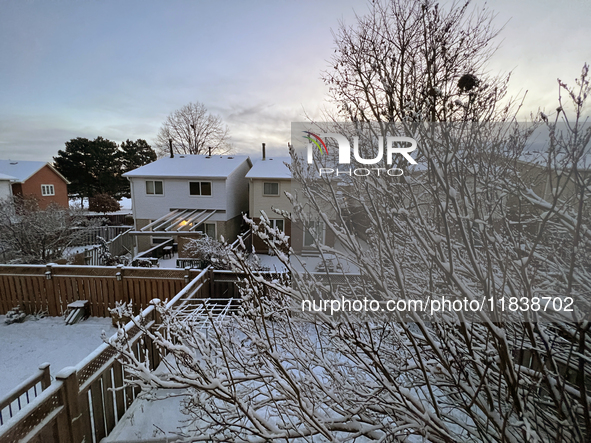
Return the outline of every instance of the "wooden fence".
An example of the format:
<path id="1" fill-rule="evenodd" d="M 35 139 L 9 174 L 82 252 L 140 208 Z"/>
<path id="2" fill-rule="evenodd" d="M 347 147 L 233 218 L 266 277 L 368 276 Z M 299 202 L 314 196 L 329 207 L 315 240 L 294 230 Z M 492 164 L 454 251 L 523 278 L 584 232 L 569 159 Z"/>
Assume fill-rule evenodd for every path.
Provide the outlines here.
<path id="1" fill-rule="evenodd" d="M 136 268 L 119 266 L 115 267 L 98 267 L 55 265 L 0 265 L 0 315 L 19 305 L 26 314 L 46 312 L 51 316 L 62 316 L 69 303 L 78 300 L 89 300 L 90 316 L 103 317 L 109 316 L 109 308 L 115 307 L 115 301 L 133 302 L 138 311 L 147 307 L 151 299 L 156 298 L 164 300 L 171 299 L 190 281 L 196 276 L 199 271 L 186 269 L 170 269 Z"/>
<path id="2" fill-rule="evenodd" d="M 135 399 L 139 391 L 124 385 L 125 371 L 121 364 L 115 359 L 116 351 L 107 344 L 103 344 L 75 367 L 66 368 L 56 375 L 56 380 L 33 401 L 25 406 L 4 424 L 0 429 L 0 442 L 11 442 L 24 441 L 36 443 L 96 443 L 109 434 Z M 151 341 L 143 335 L 135 322 L 129 322 L 125 327 L 129 338 L 129 342 L 136 356 L 142 360 L 147 354 L 150 368 L 154 369 L 160 364 L 160 356 Z M 211 279 L 212 273 L 208 270 L 202 271 L 166 305 L 173 308 L 180 300 L 211 298 Z M 158 328 L 158 318 L 153 305 L 149 305 L 135 320 L 153 328 Z"/>

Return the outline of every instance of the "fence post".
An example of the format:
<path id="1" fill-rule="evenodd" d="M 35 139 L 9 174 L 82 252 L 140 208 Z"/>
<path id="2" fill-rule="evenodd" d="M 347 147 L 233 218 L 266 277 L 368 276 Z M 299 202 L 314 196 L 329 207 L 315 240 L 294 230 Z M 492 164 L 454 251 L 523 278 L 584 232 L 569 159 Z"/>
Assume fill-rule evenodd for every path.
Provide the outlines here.
<path id="1" fill-rule="evenodd" d="M 186 267 L 185 268 L 185 273 L 184 277 L 185 285 L 186 285 L 191 281 L 190 276 L 190 267 L 188 266 Z"/>
<path id="2" fill-rule="evenodd" d="M 47 306 L 49 315 L 53 317 L 57 316 L 61 314 L 61 309 L 58 309 L 58 301 L 55 293 L 54 286 L 53 282 L 52 263 L 46 265 L 45 280 L 45 293 L 47 302 Z"/>
<path id="3" fill-rule="evenodd" d="M 210 268 L 208 273 L 209 281 L 209 292 L 208 297 L 211 298 L 215 298 L 214 291 L 214 277 L 213 268 Z"/>
<path id="4" fill-rule="evenodd" d="M 50 370 L 50 363 L 44 362 L 46 363 L 42 363 L 39 367 L 39 370 L 43 371 L 43 374 L 41 380 L 41 384 L 42 390 L 44 390 L 49 387 L 51 383 Z"/>
<path id="5" fill-rule="evenodd" d="M 116 279 L 115 292 L 116 297 L 116 301 L 123 301 L 128 302 L 127 297 L 125 297 L 125 291 L 123 277 L 124 279 L 124 272 L 123 265 L 117 265 Z"/>
<path id="6" fill-rule="evenodd" d="M 81 416 L 78 401 L 78 383 L 76 369 L 73 367 L 66 367 L 59 372 L 56 376 L 56 380 L 63 383 L 63 400 L 67 415 L 67 422 L 70 440 L 73 443 L 78 443 L 82 442 L 83 434 L 81 427 Z"/>

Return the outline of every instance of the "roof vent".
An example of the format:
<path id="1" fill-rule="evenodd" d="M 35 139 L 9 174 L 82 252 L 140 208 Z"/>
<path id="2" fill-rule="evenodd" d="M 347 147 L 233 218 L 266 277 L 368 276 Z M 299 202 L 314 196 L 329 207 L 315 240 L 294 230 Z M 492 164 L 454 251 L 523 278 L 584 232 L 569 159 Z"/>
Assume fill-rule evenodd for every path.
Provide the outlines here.
<path id="1" fill-rule="evenodd" d="M 11 166 L 12 165 L 14 165 L 18 164 L 18 161 L 10 161 Z"/>
<path id="2" fill-rule="evenodd" d="M 232 156 L 230 156 L 226 158 L 230 159 L 233 159 L 235 157 Z"/>
<path id="3" fill-rule="evenodd" d="M 209 159 L 211 158 L 211 156 L 207 156 L 204 158 Z"/>
<path id="4" fill-rule="evenodd" d="M 185 158 L 185 156 L 184 155 L 180 155 L 180 158 Z"/>

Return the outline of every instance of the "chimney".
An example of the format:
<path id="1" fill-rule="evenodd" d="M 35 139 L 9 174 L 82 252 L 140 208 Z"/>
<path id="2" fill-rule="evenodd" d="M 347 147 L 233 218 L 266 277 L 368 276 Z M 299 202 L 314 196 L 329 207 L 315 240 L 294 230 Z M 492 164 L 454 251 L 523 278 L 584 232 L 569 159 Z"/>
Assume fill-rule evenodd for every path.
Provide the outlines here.
<path id="1" fill-rule="evenodd" d="M 262 143 L 262 160 L 265 161 L 266 159 L 265 143 Z"/>
<path id="2" fill-rule="evenodd" d="M 174 158 L 173 147 L 172 143 L 172 139 L 169 139 L 170 158 Z"/>

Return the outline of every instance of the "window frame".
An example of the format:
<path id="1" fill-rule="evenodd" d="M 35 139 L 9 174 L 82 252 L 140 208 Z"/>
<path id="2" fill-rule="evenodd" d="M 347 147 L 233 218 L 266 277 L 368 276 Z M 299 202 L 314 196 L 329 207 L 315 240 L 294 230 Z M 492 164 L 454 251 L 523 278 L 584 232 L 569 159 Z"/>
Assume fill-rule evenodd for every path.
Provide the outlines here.
<path id="1" fill-rule="evenodd" d="M 263 196 L 270 197 L 276 197 L 280 196 L 280 183 L 278 182 L 263 182 Z M 277 193 L 266 193 L 265 187 L 267 187 L 264 185 L 277 185 Z"/>
<path id="2" fill-rule="evenodd" d="M 145 192 L 147 196 L 163 196 L 164 194 L 164 181 L 162 180 L 145 180 Z M 156 185 L 157 181 L 161 183 L 161 193 L 157 193 L 156 190 Z M 148 190 L 148 183 L 152 182 L 152 187 L 154 192 L 150 193 Z"/>
<path id="3" fill-rule="evenodd" d="M 48 196 L 55 196 L 55 186 L 52 184 L 41 184 L 41 194 L 43 197 Z M 51 192 L 45 192 L 46 190 Z"/>
<path id="4" fill-rule="evenodd" d="M 212 181 L 203 180 L 195 181 L 191 180 L 187 183 L 189 183 L 189 196 L 192 197 L 212 197 L 213 195 L 213 185 Z M 210 194 L 205 194 L 205 196 L 202 192 L 202 184 L 207 182 L 210 186 Z M 199 185 L 199 194 L 192 194 L 191 191 L 191 184 L 194 183 L 198 183 Z"/>
<path id="5" fill-rule="evenodd" d="M 303 248 L 314 248 L 314 243 L 324 245 L 326 238 L 326 229 L 325 225 L 323 221 L 312 221 L 304 223 L 303 242 Z M 306 240 L 308 235 L 313 236 L 309 232 L 311 224 L 322 227 L 322 230 L 320 234 L 320 238 L 313 238 L 314 241 L 308 244 L 307 244 Z"/>
<path id="6" fill-rule="evenodd" d="M 153 246 L 161 244 L 169 240 L 170 240 L 171 237 L 154 236 L 150 236 L 151 240 L 151 243 Z"/>
<path id="7" fill-rule="evenodd" d="M 278 229 L 277 226 L 277 222 L 281 222 L 282 224 L 282 228 L 280 228 L 280 231 L 284 233 L 285 233 L 285 220 L 282 218 L 278 219 L 269 219 L 271 228 Z"/>

